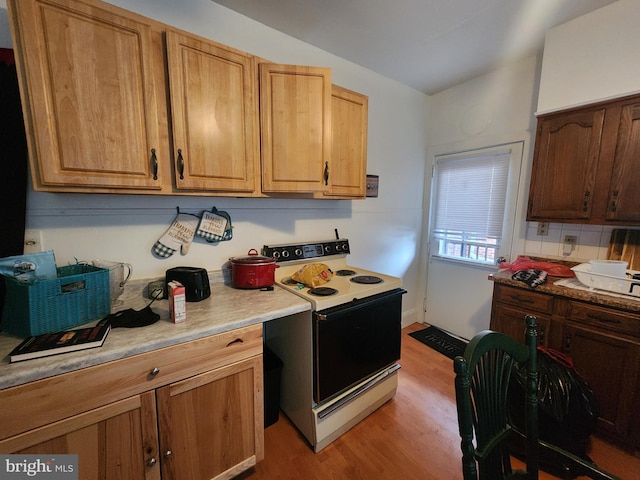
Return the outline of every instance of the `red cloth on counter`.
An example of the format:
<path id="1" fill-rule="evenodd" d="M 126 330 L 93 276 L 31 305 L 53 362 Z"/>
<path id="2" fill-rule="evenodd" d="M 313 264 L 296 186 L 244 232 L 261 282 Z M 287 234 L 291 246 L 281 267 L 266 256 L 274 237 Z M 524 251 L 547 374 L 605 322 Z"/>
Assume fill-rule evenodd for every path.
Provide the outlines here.
<path id="1" fill-rule="evenodd" d="M 573 271 L 568 267 L 559 263 L 538 261 L 526 256 L 519 256 L 514 262 L 510 263 L 503 262 L 499 266 L 500 269 L 508 269 L 514 272 L 532 269 L 542 270 L 548 273 L 549 275 L 557 277 L 574 277 L 575 275 Z"/>

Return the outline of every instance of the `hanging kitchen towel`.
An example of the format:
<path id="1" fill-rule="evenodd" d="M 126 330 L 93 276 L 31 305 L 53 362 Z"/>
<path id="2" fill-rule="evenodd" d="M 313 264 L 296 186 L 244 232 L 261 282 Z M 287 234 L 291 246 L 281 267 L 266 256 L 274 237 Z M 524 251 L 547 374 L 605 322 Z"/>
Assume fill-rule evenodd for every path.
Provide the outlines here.
<path id="1" fill-rule="evenodd" d="M 530 269 L 528 270 L 522 270 L 517 272 L 512 275 L 512 279 L 524 282 L 531 287 L 534 288 L 545 283 L 546 283 L 548 275 L 546 271 L 534 269 Z"/>
<path id="2" fill-rule="evenodd" d="M 153 246 L 153 252 L 160 257 L 166 258 L 171 257 L 179 248 L 182 254 L 187 254 L 194 237 L 197 226 L 199 221 L 199 217 L 195 215 L 182 213 L 178 213 L 170 227 L 163 235 Z"/>

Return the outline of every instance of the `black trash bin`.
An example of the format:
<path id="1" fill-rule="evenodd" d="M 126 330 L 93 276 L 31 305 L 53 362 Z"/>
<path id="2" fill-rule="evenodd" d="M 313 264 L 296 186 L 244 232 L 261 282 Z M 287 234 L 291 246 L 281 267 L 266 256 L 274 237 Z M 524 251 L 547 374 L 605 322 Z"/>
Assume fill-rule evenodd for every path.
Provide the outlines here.
<path id="1" fill-rule="evenodd" d="M 280 381 L 282 366 L 283 364 L 280 358 L 270 349 L 265 344 L 263 355 L 264 389 L 264 426 L 265 428 L 277 422 L 279 418 L 280 406 Z"/>

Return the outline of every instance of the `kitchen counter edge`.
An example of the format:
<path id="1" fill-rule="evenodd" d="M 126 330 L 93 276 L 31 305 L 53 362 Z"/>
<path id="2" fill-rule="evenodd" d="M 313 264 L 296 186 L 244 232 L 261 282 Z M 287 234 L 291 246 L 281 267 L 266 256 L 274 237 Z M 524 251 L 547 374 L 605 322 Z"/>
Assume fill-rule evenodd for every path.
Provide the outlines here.
<path id="1" fill-rule="evenodd" d="M 270 292 L 257 289 L 237 289 L 228 284 L 221 272 L 210 273 L 211 296 L 203 301 L 187 303 L 187 321 L 176 325 L 170 320 L 168 300 L 156 300 L 151 306 L 152 310 L 160 315 L 160 321 L 148 326 L 139 328 L 120 328 L 112 329 L 102 347 L 13 363 L 9 363 L 9 353 L 24 339 L 0 333 L 0 390 L 65 373 L 202 338 L 310 310 L 311 306 L 309 302 L 277 286 Z M 140 310 L 151 301 L 144 296 L 146 286 L 150 280 L 130 281 L 126 286 L 121 302 L 116 311 L 128 308 Z M 84 326 L 95 325 L 95 321 Z"/>
<path id="2" fill-rule="evenodd" d="M 584 290 L 556 285 L 553 284 L 563 278 L 549 276 L 546 283 L 534 288 L 530 287 L 522 281 L 515 280 L 510 277 L 514 274 L 509 270 L 502 270 L 496 273 L 489 274 L 489 280 L 502 284 L 524 289 L 552 295 L 565 297 L 590 303 L 637 313 L 640 313 L 640 300 L 633 297 L 615 296 L 593 290 Z"/>

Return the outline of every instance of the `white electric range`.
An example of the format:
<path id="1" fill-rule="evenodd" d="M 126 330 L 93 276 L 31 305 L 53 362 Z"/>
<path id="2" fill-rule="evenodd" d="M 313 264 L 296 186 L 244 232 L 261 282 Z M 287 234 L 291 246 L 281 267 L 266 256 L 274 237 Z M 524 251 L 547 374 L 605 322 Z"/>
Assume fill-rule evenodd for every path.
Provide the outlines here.
<path id="1" fill-rule="evenodd" d="M 267 322 L 265 326 L 265 342 L 283 361 L 280 407 L 318 452 L 394 396 L 397 388 L 397 372 L 399 368 L 401 324 L 402 279 L 349 265 L 346 259 L 351 250 L 347 238 L 325 241 L 263 247 L 262 254 L 276 259 L 278 267 L 275 272 L 276 285 L 308 300 L 312 306 L 312 312 Z M 293 273 L 310 263 L 323 263 L 335 274 L 326 283 L 314 288 L 290 280 Z"/>

